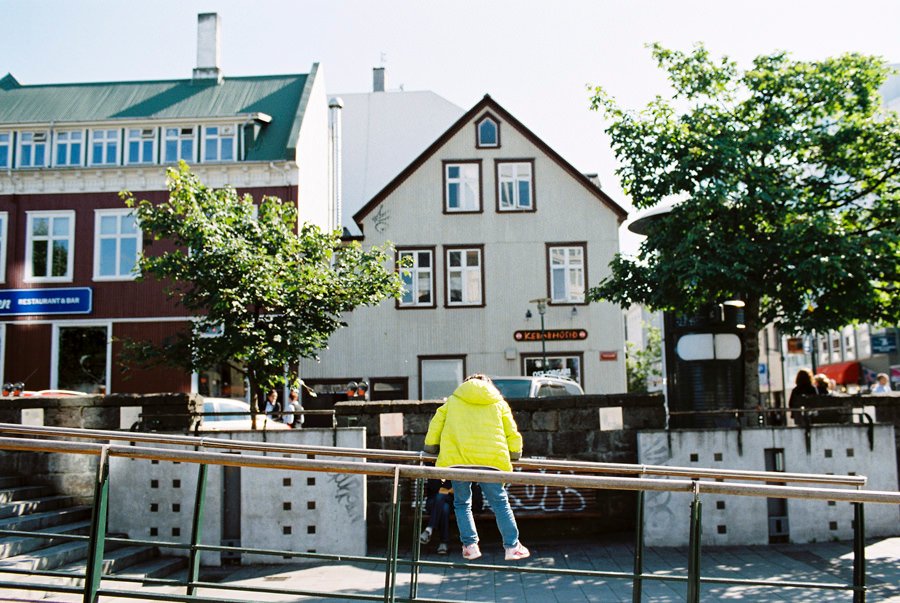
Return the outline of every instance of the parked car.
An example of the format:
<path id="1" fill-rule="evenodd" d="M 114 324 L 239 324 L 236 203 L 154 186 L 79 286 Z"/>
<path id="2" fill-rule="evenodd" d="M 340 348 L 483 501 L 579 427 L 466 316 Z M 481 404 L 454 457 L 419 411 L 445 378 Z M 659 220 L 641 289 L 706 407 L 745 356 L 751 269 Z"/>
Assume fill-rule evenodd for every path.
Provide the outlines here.
<path id="1" fill-rule="evenodd" d="M 204 399 L 203 411 L 204 415 L 197 431 L 246 431 L 251 430 L 250 404 L 242 401 L 226 398 L 209 397 Z M 291 429 L 288 425 L 277 419 L 270 419 L 263 413 L 258 413 L 256 423 L 258 430 L 278 430 Z M 206 413 L 242 413 L 240 414 L 230 414 L 215 416 Z"/>
<path id="2" fill-rule="evenodd" d="M 539 398 L 556 396 L 583 395 L 584 391 L 580 385 L 573 380 L 556 376 L 544 375 L 540 376 L 502 376 L 490 377 L 505 399 L 526 398 Z"/>

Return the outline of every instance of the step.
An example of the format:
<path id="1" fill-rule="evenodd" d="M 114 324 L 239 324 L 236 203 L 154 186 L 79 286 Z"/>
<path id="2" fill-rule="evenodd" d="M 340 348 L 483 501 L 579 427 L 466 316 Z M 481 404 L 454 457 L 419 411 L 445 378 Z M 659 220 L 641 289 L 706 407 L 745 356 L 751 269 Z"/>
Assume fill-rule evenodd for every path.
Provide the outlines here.
<path id="1" fill-rule="evenodd" d="M 45 538 L 34 536 L 9 536 L 0 538 L 0 559 L 21 555 L 43 548 L 66 542 L 75 542 L 71 540 L 56 538 Z M 48 527 L 41 531 L 53 534 L 76 535 L 90 535 L 90 519 L 76 522 Z"/>
<path id="2" fill-rule="evenodd" d="M 23 516 L 18 516 L 0 519 L 0 530 L 40 531 L 49 527 L 84 520 L 91 520 L 91 506 L 76 506 L 50 511 L 35 513 Z"/>
<path id="3" fill-rule="evenodd" d="M 20 486 L 25 484 L 24 478 L 20 476 L 0 476 L 0 489 Z"/>
<path id="4" fill-rule="evenodd" d="M 57 495 L 55 496 L 49 496 L 0 504 L 0 519 L 8 517 L 20 516 L 28 514 L 53 510 L 65 507 L 74 506 L 75 498 L 71 496 L 63 495 Z"/>
<path id="5" fill-rule="evenodd" d="M 25 485 L 23 486 L 17 486 L 0 489 L 0 503 L 6 503 L 16 501 L 39 498 L 53 494 L 52 490 L 45 486 L 35 486 Z"/>
<path id="6" fill-rule="evenodd" d="M 10 568 L 32 570 L 53 570 L 80 561 L 87 556 L 89 545 L 88 541 L 72 541 L 41 548 L 30 552 L 0 560 L 0 571 L 5 568 Z"/>
<path id="7" fill-rule="evenodd" d="M 158 548 L 154 546 L 133 545 L 135 546 L 123 546 L 110 550 L 105 550 L 101 573 L 102 575 L 117 574 L 138 565 L 150 562 L 159 558 L 160 553 Z M 58 568 L 58 571 L 75 574 L 82 577 L 86 571 L 86 560 L 83 559 Z"/>
<path id="8" fill-rule="evenodd" d="M 123 571 L 117 571 L 114 575 L 118 577 L 134 579 L 161 578 L 167 577 L 186 568 L 188 564 L 187 558 L 181 557 L 159 557 L 137 564 L 127 568 Z"/>

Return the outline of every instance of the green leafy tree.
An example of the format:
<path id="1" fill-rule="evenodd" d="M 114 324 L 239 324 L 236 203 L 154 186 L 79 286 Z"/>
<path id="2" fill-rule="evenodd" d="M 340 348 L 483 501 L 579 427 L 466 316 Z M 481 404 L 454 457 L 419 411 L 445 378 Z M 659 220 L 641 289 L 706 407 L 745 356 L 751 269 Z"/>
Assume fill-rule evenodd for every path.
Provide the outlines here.
<path id="1" fill-rule="evenodd" d="M 231 188 L 215 190 L 204 186 L 183 162 L 178 169 L 167 170 L 169 200 L 159 204 L 136 200 L 129 192 L 122 193 L 127 205 L 133 209 L 143 231 L 157 240 L 170 241 L 171 249 L 155 255 L 145 253 L 140 260 L 141 273 L 166 281 L 167 291 L 196 318 L 193 327 L 160 344 L 136 343 L 147 364 L 168 364 L 196 371 L 228 361 L 245 374 L 251 387 L 254 428 L 260 391 L 285 381 L 284 369 L 303 357 L 314 357 L 318 350 L 325 348 L 331 333 L 345 325 L 340 316 L 358 306 L 373 305 L 401 293 L 399 276 L 386 268 L 389 250 L 378 248 L 363 249 L 357 242 L 343 244 L 338 232 L 327 233 L 308 223 L 298 224 L 296 208 L 273 197 L 264 197 L 257 207 L 250 195 L 240 196 Z M 210 338 L 200 335 L 212 332 L 220 333 Z M 298 377 L 290 373 L 287 378 L 293 381 Z"/>
<path id="2" fill-rule="evenodd" d="M 639 393 L 644 393 L 648 392 L 650 381 L 662 376 L 661 367 L 662 356 L 661 335 L 661 329 L 646 325 L 647 333 L 646 345 L 640 349 L 634 342 L 626 342 L 626 371 L 628 392 Z"/>
<path id="3" fill-rule="evenodd" d="M 601 87 L 593 90 L 592 107 L 605 113 L 611 123 L 607 130 L 620 165 L 618 176 L 636 208 L 645 209 L 676 199 L 672 209 L 651 223 L 636 258 L 617 256 L 611 264 L 611 275 L 589 291 L 591 299 L 644 304 L 654 309 L 690 312 L 712 303 L 738 298 L 745 302 L 745 407 L 753 407 L 758 399 L 758 331 L 765 323 L 776 322 L 785 332 L 833 329 L 856 321 L 895 322 L 900 316 L 898 257 L 900 250 L 900 123 L 896 114 L 882 109 L 878 89 L 890 72 L 881 59 L 852 53 L 819 61 L 795 61 L 783 52 L 756 58 L 749 69 L 741 70 L 729 58 L 713 59 L 701 44 L 686 54 L 653 45 L 652 54 L 671 82 L 672 98 L 658 97 L 639 112 L 623 111 Z"/>

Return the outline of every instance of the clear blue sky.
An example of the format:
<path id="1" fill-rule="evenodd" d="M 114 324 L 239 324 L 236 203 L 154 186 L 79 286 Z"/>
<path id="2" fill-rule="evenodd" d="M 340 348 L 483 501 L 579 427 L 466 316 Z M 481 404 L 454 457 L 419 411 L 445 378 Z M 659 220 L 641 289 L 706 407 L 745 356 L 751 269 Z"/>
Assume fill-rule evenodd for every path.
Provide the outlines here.
<path id="1" fill-rule="evenodd" d="M 623 106 L 637 108 L 666 89 L 665 80 L 652 63 L 645 44 L 655 41 L 684 50 L 701 41 L 715 54 L 727 54 L 746 66 L 754 56 L 784 49 L 801 59 L 818 59 L 849 51 L 879 55 L 891 62 L 900 64 L 900 1 L 758 0 L 753 2 L 682 0 L 543 0 L 454 0 L 447 2 L 420 0 L 178 0 L 108 1 L 84 0 L 0 0 L 0 76 L 10 71 L 22 84 L 188 78 L 196 60 L 196 14 L 217 11 L 222 19 L 222 65 L 225 76 L 307 72 L 314 61 L 323 65 L 329 93 L 369 91 L 372 67 L 385 64 L 388 89 L 430 90 L 467 109 L 487 92 L 583 172 L 599 172 L 604 188 L 626 208 L 631 208 L 614 177 L 615 160 L 609 150 L 601 117 L 589 111 L 586 84 L 602 84 Z"/>

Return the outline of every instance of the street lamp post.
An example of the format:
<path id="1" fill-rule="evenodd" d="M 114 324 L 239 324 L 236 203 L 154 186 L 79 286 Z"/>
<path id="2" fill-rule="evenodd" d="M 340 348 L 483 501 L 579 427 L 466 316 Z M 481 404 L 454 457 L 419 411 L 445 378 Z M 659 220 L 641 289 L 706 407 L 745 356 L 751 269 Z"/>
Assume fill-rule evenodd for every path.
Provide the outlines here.
<path id="1" fill-rule="evenodd" d="M 545 339 L 545 325 L 544 318 L 547 308 L 547 304 L 551 301 L 550 298 L 538 298 L 529 301 L 529 303 L 535 303 L 541 320 L 541 335 L 542 357 L 542 371 L 546 371 L 547 369 L 546 344 Z"/>

